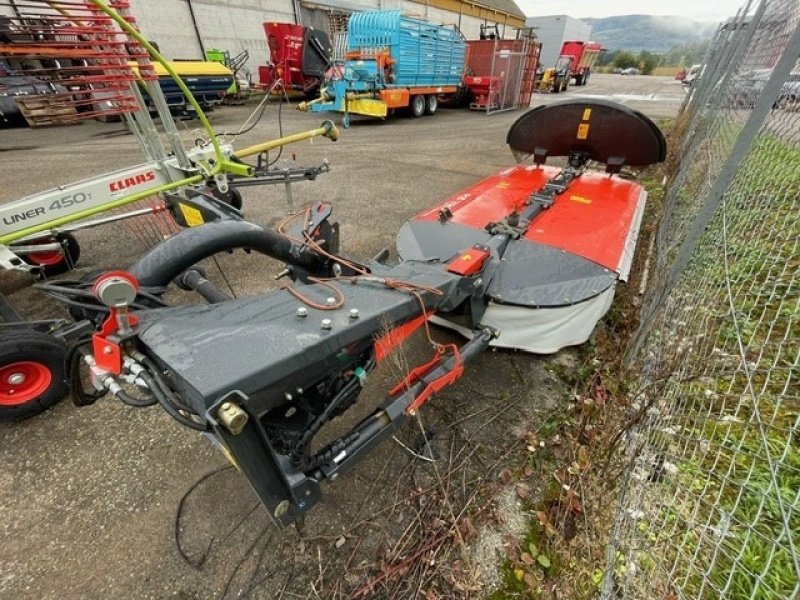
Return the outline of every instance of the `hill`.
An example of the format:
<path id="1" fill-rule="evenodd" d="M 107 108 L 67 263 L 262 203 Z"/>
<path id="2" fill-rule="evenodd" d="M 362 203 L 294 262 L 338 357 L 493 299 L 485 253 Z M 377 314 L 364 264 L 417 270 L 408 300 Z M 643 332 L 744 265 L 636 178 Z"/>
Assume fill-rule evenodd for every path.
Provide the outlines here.
<path id="1" fill-rule="evenodd" d="M 711 37 L 718 26 L 717 23 L 700 22 L 677 16 L 629 15 L 600 18 L 582 18 L 581 20 L 592 26 L 592 39 L 602 43 L 603 47 L 612 51 L 622 49 L 637 52 L 643 50 L 654 52 L 664 52 L 679 44 L 686 45 L 695 44 Z"/>

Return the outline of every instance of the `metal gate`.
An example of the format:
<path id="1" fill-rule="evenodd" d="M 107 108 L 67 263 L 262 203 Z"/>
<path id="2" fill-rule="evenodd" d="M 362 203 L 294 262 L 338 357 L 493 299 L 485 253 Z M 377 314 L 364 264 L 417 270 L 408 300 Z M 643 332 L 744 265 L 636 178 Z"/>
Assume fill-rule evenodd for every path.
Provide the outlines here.
<path id="1" fill-rule="evenodd" d="M 465 81 L 472 93 L 471 109 L 484 111 L 489 114 L 518 108 L 522 104 L 529 104 L 536 67 L 537 44 L 528 38 L 513 40 L 478 40 L 468 42 L 469 48 Z"/>

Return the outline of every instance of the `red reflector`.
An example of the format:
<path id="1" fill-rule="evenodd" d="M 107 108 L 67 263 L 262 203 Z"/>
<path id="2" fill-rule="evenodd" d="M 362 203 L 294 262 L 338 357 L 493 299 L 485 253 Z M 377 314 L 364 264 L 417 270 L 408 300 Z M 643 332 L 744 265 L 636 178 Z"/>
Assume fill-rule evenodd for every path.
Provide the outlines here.
<path id="1" fill-rule="evenodd" d="M 448 263 L 447 268 L 448 272 L 464 276 L 470 276 L 480 271 L 483 267 L 490 255 L 489 251 L 478 248 L 471 248 L 462 252 Z"/>

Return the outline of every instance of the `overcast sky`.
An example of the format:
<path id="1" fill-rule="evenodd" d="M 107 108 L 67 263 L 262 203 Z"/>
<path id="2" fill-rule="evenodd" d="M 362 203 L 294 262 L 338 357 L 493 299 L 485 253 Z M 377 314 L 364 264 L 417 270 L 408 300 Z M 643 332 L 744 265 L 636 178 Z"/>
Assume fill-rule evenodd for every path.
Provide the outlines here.
<path id="1" fill-rule="evenodd" d="M 527 16 L 540 16 L 558 14 L 565 14 L 576 18 L 589 17 L 601 17 L 633 14 L 678 15 L 700 21 L 721 21 L 735 14 L 738 9 L 745 4 L 747 0 L 548 0 L 515 0 L 517 4 Z"/>

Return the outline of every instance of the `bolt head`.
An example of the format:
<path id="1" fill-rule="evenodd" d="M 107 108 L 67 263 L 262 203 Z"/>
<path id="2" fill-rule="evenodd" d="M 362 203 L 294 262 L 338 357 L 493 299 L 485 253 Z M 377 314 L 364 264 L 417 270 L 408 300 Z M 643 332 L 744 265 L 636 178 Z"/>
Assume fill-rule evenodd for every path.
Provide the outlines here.
<path id="1" fill-rule="evenodd" d="M 321 325 L 322 329 L 329 330 L 332 328 L 332 323 L 331 319 L 326 319 L 321 320 Z"/>
<path id="2" fill-rule="evenodd" d="M 308 314 L 307 308 L 303 307 L 298 307 L 296 313 L 298 317 L 306 317 Z"/>
<path id="3" fill-rule="evenodd" d="M 350 319 L 358 319 L 360 315 L 359 314 L 359 310 L 355 308 L 354 308 L 349 311 L 349 315 Z"/>
<path id="4" fill-rule="evenodd" d="M 326 305 L 329 306 L 334 306 L 336 303 L 336 299 L 333 297 L 328 297 L 326 300 Z"/>
<path id="5" fill-rule="evenodd" d="M 113 351 L 112 347 L 108 346 L 106 346 L 105 348 L 104 346 L 103 353 L 106 355 L 111 355 Z"/>
<path id="6" fill-rule="evenodd" d="M 228 402 L 226 402 L 221 405 L 221 408 L 223 411 L 227 411 L 231 409 L 232 408 L 230 403 Z"/>
<path id="7" fill-rule="evenodd" d="M 7 380 L 9 384 L 15 386 L 20 385 L 25 382 L 26 376 L 22 373 L 12 373 Z"/>

